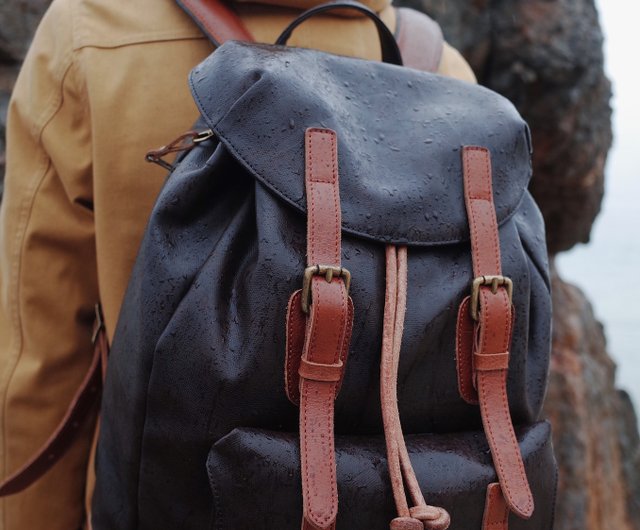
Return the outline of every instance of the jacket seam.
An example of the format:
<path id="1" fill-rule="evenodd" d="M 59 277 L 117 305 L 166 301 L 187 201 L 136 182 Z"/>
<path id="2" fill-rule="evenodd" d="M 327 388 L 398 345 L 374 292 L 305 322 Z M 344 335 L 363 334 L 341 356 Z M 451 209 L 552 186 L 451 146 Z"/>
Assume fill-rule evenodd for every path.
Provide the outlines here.
<path id="1" fill-rule="evenodd" d="M 7 403 L 13 381 L 24 350 L 24 333 L 22 325 L 20 280 L 22 273 L 22 259 L 24 254 L 26 242 L 26 235 L 32 216 L 34 204 L 44 180 L 52 168 L 51 160 L 43 146 L 42 137 L 45 130 L 61 109 L 64 101 L 63 94 L 63 87 L 73 63 L 73 56 L 69 53 L 61 65 L 58 89 L 51 97 L 41 114 L 29 131 L 34 137 L 34 142 L 43 159 L 35 171 L 40 173 L 33 181 L 26 191 L 25 196 L 17 207 L 18 217 L 17 229 L 13 241 L 14 247 L 11 252 L 10 262 L 9 285 L 10 293 L 8 297 L 8 312 L 10 319 L 10 325 L 14 332 L 15 341 L 9 349 L 8 356 L 12 365 L 6 378 L 2 398 L 2 416 L 1 420 L 2 436 L 2 473 L 6 478 L 8 466 L 8 460 L 6 419 L 8 415 Z M 3 528 L 7 524 L 4 498 L 2 500 L 2 508 L 1 513 Z"/>
<path id="2" fill-rule="evenodd" d="M 150 34 L 143 38 L 126 38 L 105 42 L 96 41 L 94 42 L 80 42 L 73 45 L 73 51 L 78 51 L 86 48 L 103 49 L 114 49 L 131 46 L 159 43 L 180 41 L 201 40 L 207 40 L 205 36 L 194 34 L 175 34 L 173 35 L 169 34 L 165 35 L 161 34 Z"/>

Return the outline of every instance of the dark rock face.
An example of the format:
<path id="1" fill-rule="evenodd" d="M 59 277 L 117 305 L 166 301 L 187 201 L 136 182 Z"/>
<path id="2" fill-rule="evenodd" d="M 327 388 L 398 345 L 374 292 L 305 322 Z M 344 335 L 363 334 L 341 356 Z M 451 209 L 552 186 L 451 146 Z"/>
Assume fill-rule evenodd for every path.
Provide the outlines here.
<path id="1" fill-rule="evenodd" d="M 45 10 L 52 0 L 12 0 L 0 3 L 0 63 L 13 62 L 18 62 L 23 59 L 36 28 Z"/>
<path id="2" fill-rule="evenodd" d="M 559 478 L 559 495 L 556 516 L 556 528 L 564 530 L 640 530 L 640 446 L 635 415 L 627 394 L 614 389 L 615 364 L 607 354 L 603 327 L 596 321 L 590 304 L 580 290 L 562 281 L 554 270 L 552 274 L 552 288 L 554 304 L 554 327 L 550 382 L 545 409 L 545 413 L 553 425 L 554 445 L 561 470 Z"/>
<path id="3" fill-rule="evenodd" d="M 407 4 L 423 9 L 439 21 L 448 40 L 461 51 L 470 62 L 480 82 L 511 99 L 531 127 L 534 149 L 532 191 L 545 217 L 549 250 L 551 254 L 568 249 L 580 242 L 587 242 L 592 224 L 599 211 L 604 189 L 604 163 L 612 140 L 610 99 L 611 86 L 603 71 L 602 36 L 593 0 L 498 0 L 490 2 L 483 0 L 407 0 Z"/>
<path id="4" fill-rule="evenodd" d="M 26 53 L 38 23 L 51 0 L 13 0 L 0 2 L 0 201 L 2 197 L 5 163 L 5 134 L 7 109 L 10 93 L 16 78 L 20 64 Z"/>
<path id="5" fill-rule="evenodd" d="M 531 127 L 534 141 L 534 177 L 532 189 L 545 217 L 551 255 L 588 240 L 591 225 L 599 210 L 603 192 L 604 165 L 611 140 L 610 107 L 610 85 L 603 72 L 602 37 L 593 0 L 396 0 L 396 2 L 423 10 L 440 22 L 448 41 L 459 49 L 471 64 L 480 82 L 512 99 Z M 550 383 L 545 413 L 554 423 L 554 441 L 560 467 L 556 530 L 640 530 L 640 443 L 634 411 L 627 395 L 614 389 L 615 366 L 607 354 L 604 336 L 582 292 L 564 282 L 553 272 L 554 334 Z M 0 4 L 0 199 L 4 169 L 4 134 L 8 96 L 36 25 L 50 0 L 14 0 Z"/>

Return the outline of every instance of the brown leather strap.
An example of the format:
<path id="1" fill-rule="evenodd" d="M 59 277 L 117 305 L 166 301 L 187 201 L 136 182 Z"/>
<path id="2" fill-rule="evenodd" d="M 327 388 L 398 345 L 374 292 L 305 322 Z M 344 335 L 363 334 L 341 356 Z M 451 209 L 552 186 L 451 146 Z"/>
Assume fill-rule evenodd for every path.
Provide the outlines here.
<path id="1" fill-rule="evenodd" d="M 305 275 L 309 280 L 309 308 L 304 329 L 304 341 L 300 340 L 302 295 L 299 291 L 293 294 L 290 301 L 287 329 L 287 353 L 286 370 L 288 395 L 295 400 L 295 391 L 290 388 L 296 379 L 291 373 L 292 367 L 297 366 L 300 404 L 300 442 L 303 503 L 303 530 L 334 529 L 338 506 L 334 437 L 334 401 L 344 374 L 345 362 L 351 335 L 353 310 L 341 268 L 341 217 L 338 176 L 337 139 L 334 130 L 311 128 L 305 134 L 307 218 L 307 245 L 308 267 Z M 326 266 L 333 272 L 325 274 L 319 272 Z"/>
<path id="2" fill-rule="evenodd" d="M 484 513 L 483 517 L 482 530 L 508 530 L 508 524 L 509 510 L 503 496 L 501 488 L 499 483 L 493 483 L 488 485 Z"/>
<path id="3" fill-rule="evenodd" d="M 443 35 L 440 27 L 436 22 L 426 15 L 413 9 L 407 8 L 396 8 L 397 22 L 396 37 L 402 56 L 404 66 L 428 72 L 436 72 L 440 64 L 443 48 Z"/>
<path id="4" fill-rule="evenodd" d="M 488 440 L 497 474 L 509 508 L 522 518 L 528 518 L 533 514 L 534 503 L 511 419 L 507 395 L 508 354 L 512 336 L 513 313 L 508 289 L 496 280 L 493 284 L 480 285 L 478 289 L 479 309 L 476 322 L 460 312 L 458 335 L 469 346 L 469 337 L 478 337 L 470 343 L 472 350 L 473 376 L 478 397 L 484 429 Z M 470 227 L 473 268 L 475 277 L 498 277 L 502 275 L 498 228 L 492 189 L 492 176 L 489 150 L 481 147 L 463 147 L 462 154 L 466 208 Z M 466 298 L 463 307 L 470 302 Z"/>
<path id="5" fill-rule="evenodd" d="M 94 334 L 94 353 L 90 367 L 63 418 L 53 433 L 36 454 L 26 463 L 0 484 L 0 497 L 16 494 L 26 489 L 40 478 L 58 462 L 72 445 L 85 422 L 90 416 L 100 397 L 108 349 L 108 345 L 99 307 L 96 308 L 98 317 L 96 330 Z"/>
<path id="6" fill-rule="evenodd" d="M 235 40 L 252 42 L 254 39 L 244 25 L 239 17 L 234 13 L 230 7 L 220 0 L 176 0 L 178 4 L 195 22 L 217 48 L 229 40 Z"/>

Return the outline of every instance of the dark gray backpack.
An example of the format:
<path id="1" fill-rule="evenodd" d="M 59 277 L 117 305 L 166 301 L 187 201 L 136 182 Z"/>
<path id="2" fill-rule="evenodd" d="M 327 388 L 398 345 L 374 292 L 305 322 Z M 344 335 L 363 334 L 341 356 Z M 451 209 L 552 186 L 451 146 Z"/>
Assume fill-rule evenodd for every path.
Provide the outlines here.
<path id="1" fill-rule="evenodd" d="M 227 42 L 192 72 L 190 82 L 204 124 L 195 144 L 170 175 L 151 216 L 124 303 L 111 352 L 103 400 L 93 520 L 93 530 L 201 529 L 232 530 L 350 530 L 487 529 L 552 529 L 556 475 L 548 423 L 538 421 L 546 385 L 550 347 L 550 297 L 543 220 L 528 191 L 531 147 L 528 128 L 509 101 L 485 88 L 403 67 L 394 38 L 374 14 L 367 12 L 378 23 L 386 64 L 282 46 Z"/>

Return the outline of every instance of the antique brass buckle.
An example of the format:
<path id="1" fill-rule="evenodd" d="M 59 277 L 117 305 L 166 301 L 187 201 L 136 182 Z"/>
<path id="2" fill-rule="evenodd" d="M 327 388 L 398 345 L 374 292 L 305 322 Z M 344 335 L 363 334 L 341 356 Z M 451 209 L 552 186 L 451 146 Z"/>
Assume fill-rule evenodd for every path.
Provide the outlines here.
<path id="1" fill-rule="evenodd" d="M 330 283 L 334 277 L 339 277 L 343 278 L 348 295 L 351 281 L 351 274 L 346 268 L 326 265 L 315 265 L 306 268 L 304 274 L 301 303 L 303 312 L 308 314 L 311 303 L 311 283 L 313 276 L 319 276 L 324 275 L 327 282 Z"/>
<path id="2" fill-rule="evenodd" d="M 471 316 L 476 322 L 478 319 L 479 298 L 480 286 L 491 286 L 491 290 L 493 294 L 496 294 L 499 286 L 506 288 L 510 304 L 512 301 L 513 287 L 513 283 L 511 279 L 507 277 L 499 275 L 488 275 L 478 277 L 473 280 L 470 308 Z"/>

